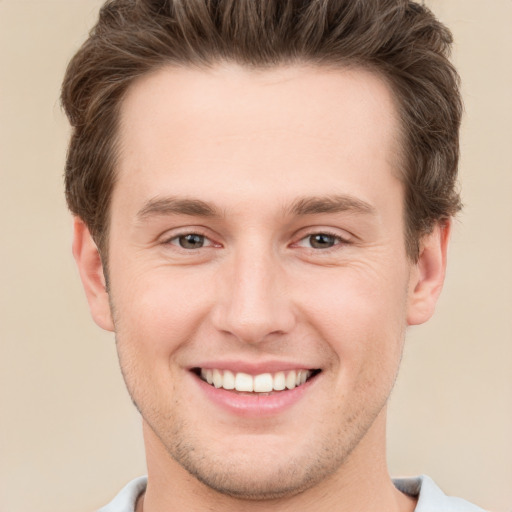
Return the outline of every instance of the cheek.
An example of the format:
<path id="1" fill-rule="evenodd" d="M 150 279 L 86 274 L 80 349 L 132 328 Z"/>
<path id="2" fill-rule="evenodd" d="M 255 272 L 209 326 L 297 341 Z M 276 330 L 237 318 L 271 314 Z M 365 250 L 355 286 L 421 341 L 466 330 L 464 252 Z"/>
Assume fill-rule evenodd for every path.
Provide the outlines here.
<path id="1" fill-rule="evenodd" d="M 205 297 L 193 286 L 180 286 L 176 279 L 170 279 L 165 271 L 152 274 L 140 274 L 141 278 L 133 278 L 128 282 L 112 290 L 112 300 L 115 312 L 116 342 L 120 365 L 126 385 L 133 400 L 147 419 L 159 417 L 161 407 L 157 404 L 168 403 L 170 397 L 176 396 L 175 384 L 179 370 L 179 356 L 183 347 L 194 337 L 205 311 Z"/>
<path id="2" fill-rule="evenodd" d="M 391 275 L 363 269 L 351 268 L 334 271 L 328 280 L 317 281 L 315 288 L 311 282 L 309 297 L 305 295 L 302 310 L 303 317 L 319 331 L 320 337 L 328 343 L 338 363 L 351 372 L 374 371 L 380 367 L 395 366 L 400 358 L 405 329 L 407 294 L 407 283 L 405 275 Z"/>
<path id="3" fill-rule="evenodd" d="M 303 304 L 303 314 L 322 318 L 322 325 L 336 327 L 343 324 L 345 329 L 357 331 L 375 328 L 382 333 L 382 327 L 395 325 L 398 318 L 400 325 L 405 317 L 407 298 L 407 277 L 405 273 L 378 271 L 366 268 L 347 268 L 335 269 L 327 275 L 312 275 L 302 283 L 299 302 Z"/>
<path id="4" fill-rule="evenodd" d="M 192 338 L 202 319 L 208 310 L 208 299 L 203 280 L 182 278 L 163 268 L 159 271 L 147 272 L 131 278 L 130 283 L 112 290 L 115 323 L 118 342 L 124 347 L 129 346 L 131 351 L 136 352 L 139 357 L 145 357 L 154 361 L 155 356 L 164 358 L 170 355 L 184 343 Z"/>

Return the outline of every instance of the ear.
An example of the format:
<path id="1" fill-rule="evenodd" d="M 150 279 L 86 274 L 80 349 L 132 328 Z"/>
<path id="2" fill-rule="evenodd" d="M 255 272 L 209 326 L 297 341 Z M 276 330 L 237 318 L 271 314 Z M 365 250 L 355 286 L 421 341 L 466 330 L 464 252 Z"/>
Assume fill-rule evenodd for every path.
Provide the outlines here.
<path id="1" fill-rule="evenodd" d="M 110 331 L 114 331 L 114 324 L 112 318 L 108 294 L 100 255 L 97 247 L 85 223 L 80 218 L 75 217 L 72 249 L 89 305 L 92 316 L 97 325 L 106 330 Z"/>
<path id="2" fill-rule="evenodd" d="M 419 325 L 430 319 L 434 312 L 436 303 L 441 292 L 445 277 L 447 258 L 447 251 L 451 228 L 451 221 L 447 220 L 437 223 L 432 232 L 424 236 L 420 242 L 420 253 L 418 261 L 413 265 L 409 287 L 409 299 L 407 317 L 408 325 Z"/>

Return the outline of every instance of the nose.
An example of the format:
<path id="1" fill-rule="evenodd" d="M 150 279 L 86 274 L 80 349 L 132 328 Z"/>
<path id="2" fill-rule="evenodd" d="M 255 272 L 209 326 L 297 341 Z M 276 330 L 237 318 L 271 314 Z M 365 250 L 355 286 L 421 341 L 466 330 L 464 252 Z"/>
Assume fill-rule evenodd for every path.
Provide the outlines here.
<path id="1" fill-rule="evenodd" d="M 296 320 L 290 295 L 286 285 L 286 275 L 276 256 L 261 250 L 251 250 L 234 256 L 230 261 L 226 263 L 219 276 L 219 289 L 222 290 L 221 297 L 213 311 L 213 322 L 216 329 L 234 336 L 241 341 L 247 343 L 258 343 L 290 332 L 294 327 Z"/>

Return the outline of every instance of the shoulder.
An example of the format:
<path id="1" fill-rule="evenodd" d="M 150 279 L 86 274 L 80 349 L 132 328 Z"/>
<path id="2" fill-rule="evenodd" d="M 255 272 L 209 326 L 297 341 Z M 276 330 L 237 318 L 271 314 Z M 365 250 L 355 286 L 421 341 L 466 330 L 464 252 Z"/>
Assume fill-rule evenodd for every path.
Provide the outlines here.
<path id="1" fill-rule="evenodd" d="M 101 508 L 98 512 L 134 512 L 137 499 L 141 493 L 145 491 L 147 483 L 147 476 L 143 476 L 133 480 L 126 485 L 109 504 Z"/>
<path id="2" fill-rule="evenodd" d="M 448 496 L 436 485 L 432 479 L 425 475 L 412 478 L 400 478 L 392 479 L 395 487 L 406 494 L 419 497 L 415 512 L 485 512 L 483 509 L 464 500 L 456 497 Z"/>

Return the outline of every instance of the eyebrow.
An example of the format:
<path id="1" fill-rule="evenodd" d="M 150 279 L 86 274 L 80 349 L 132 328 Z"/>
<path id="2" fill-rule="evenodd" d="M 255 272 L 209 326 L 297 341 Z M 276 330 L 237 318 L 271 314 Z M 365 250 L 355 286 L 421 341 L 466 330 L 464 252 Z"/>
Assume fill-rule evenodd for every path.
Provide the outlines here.
<path id="1" fill-rule="evenodd" d="M 328 195 L 330 196 L 310 197 L 306 197 L 300 198 L 293 202 L 288 212 L 297 216 L 313 215 L 317 214 L 349 212 L 375 215 L 376 211 L 372 205 L 358 198 L 348 195 Z"/>
<path id="2" fill-rule="evenodd" d="M 154 198 L 145 203 L 145 204 L 137 214 L 137 218 L 142 221 L 154 216 L 167 215 L 184 215 L 204 217 L 220 217 L 220 214 L 214 206 L 206 202 L 196 199 L 168 197 L 162 198 Z"/>
<path id="3" fill-rule="evenodd" d="M 319 214 L 348 212 L 368 214 L 375 214 L 375 208 L 367 202 L 349 195 L 331 195 L 329 196 L 315 196 L 298 198 L 288 207 L 284 209 L 286 214 L 297 216 L 303 216 Z M 222 217 L 219 211 L 213 204 L 198 199 L 172 197 L 155 198 L 148 200 L 137 214 L 137 218 L 142 221 L 154 216 L 175 215 L 185 215 L 212 218 Z"/>

